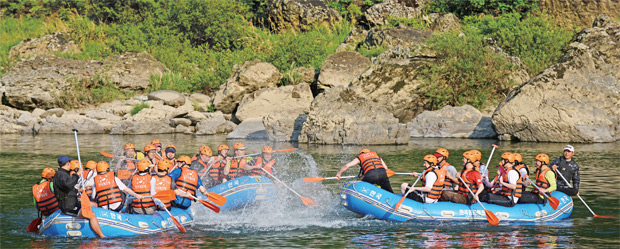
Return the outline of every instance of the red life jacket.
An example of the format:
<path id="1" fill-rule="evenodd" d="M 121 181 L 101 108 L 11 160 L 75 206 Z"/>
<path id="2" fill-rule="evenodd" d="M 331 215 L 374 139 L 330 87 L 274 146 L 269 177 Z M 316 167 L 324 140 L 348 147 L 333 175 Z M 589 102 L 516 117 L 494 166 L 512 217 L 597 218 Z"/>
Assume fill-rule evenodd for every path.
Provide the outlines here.
<path id="1" fill-rule="evenodd" d="M 150 184 L 152 176 L 147 173 L 143 175 L 136 174 L 132 176 L 131 180 L 131 184 L 132 190 L 138 194 L 146 196 L 151 195 L 150 190 L 151 184 Z M 142 199 L 134 199 L 131 205 L 134 208 L 144 208 L 151 207 L 155 205 L 154 201 L 150 198 L 144 198 Z M 146 213 L 146 211 L 143 212 Z"/>
<path id="2" fill-rule="evenodd" d="M 181 170 L 181 174 L 177 180 L 175 182 L 178 188 L 182 190 L 190 193 L 190 194 L 195 196 L 196 192 L 197 186 L 199 179 L 198 173 L 194 170 L 187 167 L 182 167 Z"/>
<path id="3" fill-rule="evenodd" d="M 103 206 L 108 205 L 122 201 L 122 196 L 121 191 L 117 185 L 115 179 L 114 172 L 108 171 L 107 173 L 99 174 L 94 177 L 95 187 L 97 192 L 95 197 L 99 207 Z"/>
<path id="4" fill-rule="evenodd" d="M 127 159 L 125 159 L 126 167 L 123 169 L 118 169 L 117 175 L 120 180 L 125 180 L 130 179 L 135 170 L 136 166 L 133 160 Z"/>
<path id="5" fill-rule="evenodd" d="M 427 168 L 423 173 L 422 179 L 421 179 L 424 185 L 425 185 L 426 179 L 426 174 L 427 174 L 432 171 L 436 174 L 437 178 L 437 179 L 433 185 L 430 192 L 426 196 L 433 199 L 439 199 L 443 190 L 445 183 L 445 176 L 442 170 L 432 167 Z"/>
<path id="6" fill-rule="evenodd" d="M 60 208 L 56 196 L 52 192 L 50 186 L 51 182 L 46 180 L 38 184 L 35 184 L 32 188 L 32 192 L 35 199 L 38 210 L 40 211 L 42 215 L 47 216 L 53 213 Z"/>
<path id="7" fill-rule="evenodd" d="M 550 168 L 545 166 L 545 167 L 542 171 L 539 169 L 537 169 L 536 174 L 536 180 L 535 182 L 536 186 L 537 186 L 541 188 L 547 189 L 550 187 L 550 183 L 548 181 L 545 177 L 546 173 L 551 170 Z M 540 194 L 540 190 L 539 192 L 537 188 L 532 189 L 532 193 L 536 194 Z M 552 193 L 550 192 L 546 193 L 548 194 Z"/>
<path id="8" fill-rule="evenodd" d="M 357 157 L 360 161 L 361 171 L 365 174 L 369 171 L 375 169 L 381 168 L 385 168 L 381 162 L 381 159 L 376 152 L 372 151 L 371 152 L 359 154 Z"/>
<path id="9" fill-rule="evenodd" d="M 275 163 L 275 161 L 273 158 L 268 162 L 263 165 L 263 160 L 262 156 L 258 156 L 260 157 L 257 157 L 254 166 L 261 166 L 261 168 L 259 168 L 251 170 L 250 175 L 253 176 L 264 176 L 267 174 L 261 169 L 263 169 L 270 173 L 271 174 L 273 174 L 273 167 Z"/>
<path id="10" fill-rule="evenodd" d="M 476 193 L 478 190 L 478 184 L 475 182 L 470 182 L 467 177 L 467 175 L 473 171 L 469 171 L 465 172 L 461 171 L 461 178 L 464 180 L 459 182 L 459 187 L 458 192 L 464 195 L 464 196 L 468 196 L 469 194 L 469 190 L 468 192 L 467 187 L 472 190 L 473 193 Z M 465 183 L 462 182 L 465 181 Z"/>
<path id="11" fill-rule="evenodd" d="M 502 185 L 501 189 L 497 192 L 500 194 L 506 196 L 511 196 L 513 195 L 518 198 L 522 196 L 521 195 L 523 190 L 523 185 L 522 181 L 521 174 L 519 171 L 512 167 L 510 167 L 503 176 L 503 181 L 505 182 L 509 182 L 507 174 L 512 170 L 516 171 L 518 173 L 519 177 L 517 181 L 517 186 L 515 190 L 514 190 Z"/>
<path id="12" fill-rule="evenodd" d="M 160 177 L 159 175 L 155 175 L 151 177 L 153 177 L 156 179 L 156 183 L 155 188 L 156 193 L 161 191 L 170 190 L 171 190 L 171 182 L 172 184 L 171 177 L 167 175 Z M 171 206 L 171 201 L 169 201 L 165 202 L 161 201 L 165 204 L 166 208 L 170 208 Z"/>

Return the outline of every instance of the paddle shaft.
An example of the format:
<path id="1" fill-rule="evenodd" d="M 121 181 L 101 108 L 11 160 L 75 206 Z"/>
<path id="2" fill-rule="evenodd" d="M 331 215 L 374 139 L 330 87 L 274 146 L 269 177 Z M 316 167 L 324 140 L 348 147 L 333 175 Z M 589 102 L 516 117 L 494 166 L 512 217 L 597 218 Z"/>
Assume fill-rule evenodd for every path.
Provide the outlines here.
<path id="1" fill-rule="evenodd" d="M 492 157 L 497 146 L 493 144 L 492 146 L 492 150 L 487 161 L 486 166 L 487 175 L 483 177 L 486 177 L 486 181 L 490 180 L 489 179 L 488 177 L 489 169 L 489 165 Z"/>
<path id="2" fill-rule="evenodd" d="M 539 187 L 528 177 L 525 178 L 542 194 L 548 199 L 550 198 L 547 194 L 540 189 L 540 187 Z"/>
<path id="3" fill-rule="evenodd" d="M 246 154 L 247 155 L 237 156 L 231 157 L 231 158 L 235 159 L 233 158 L 238 158 L 252 156 L 261 155 L 262 153 L 261 151 L 260 153 Z M 274 153 L 281 152 L 291 151 L 297 148 L 288 148 L 290 149 L 285 149 L 275 150 Z"/>
<path id="4" fill-rule="evenodd" d="M 283 182 L 274 176 L 266 170 L 263 168 L 260 169 L 262 170 L 274 179 L 282 184 L 294 193 L 301 198 L 303 198 L 303 196 L 302 196 L 294 190 L 288 186 Z"/>
<path id="5" fill-rule="evenodd" d="M 186 231 L 184 227 L 177 221 L 167 208 L 165 204 L 160 200 L 156 198 L 153 198 L 154 201 L 159 205 L 168 213 L 170 217 L 173 221 L 181 233 L 185 233 Z"/>
<path id="6" fill-rule="evenodd" d="M 472 197 L 476 199 L 476 200 L 481 206 L 485 211 L 487 210 L 483 205 L 475 194 L 469 187 L 466 183 L 461 177 L 461 176 L 456 175 L 459 179 L 460 180 L 464 183 L 464 185 L 472 195 Z"/>
<path id="7" fill-rule="evenodd" d="M 397 203 L 395 206 L 395 211 L 398 210 L 404 200 L 408 195 L 408 194 L 412 192 L 419 179 L 421 178 L 422 174 L 420 174 L 416 180 L 407 191 L 401 198 Z"/>
<path id="8" fill-rule="evenodd" d="M 79 164 L 80 167 L 83 172 L 83 168 L 82 166 L 80 154 L 78 140 L 77 134 L 78 130 L 77 129 L 73 129 L 75 140 L 76 147 L 78 160 Z M 81 182 L 82 186 L 82 190 L 86 191 L 85 190 L 85 179 L 80 175 Z"/>
<path id="9" fill-rule="evenodd" d="M 577 196 L 587 208 L 592 214 L 592 215 L 596 217 L 597 215 L 593 211 L 588 205 L 580 196 L 580 195 L 577 194 Z M 568 182 L 562 174 L 558 172 L 557 174 L 561 176 L 561 177 L 567 185 L 571 188 L 572 188 L 571 184 Z"/>

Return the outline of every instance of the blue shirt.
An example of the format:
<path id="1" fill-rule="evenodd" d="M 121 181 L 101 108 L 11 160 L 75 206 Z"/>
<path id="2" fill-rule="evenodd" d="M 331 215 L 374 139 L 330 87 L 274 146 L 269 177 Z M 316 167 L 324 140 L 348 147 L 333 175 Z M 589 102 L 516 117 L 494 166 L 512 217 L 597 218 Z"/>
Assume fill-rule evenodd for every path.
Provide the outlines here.
<path id="1" fill-rule="evenodd" d="M 191 200 L 183 197 L 184 198 L 179 198 L 175 199 L 175 203 L 182 208 L 187 208 L 192 205 L 191 204 Z M 176 169 L 169 173 L 169 175 L 171 178 L 172 182 L 176 182 L 177 179 L 181 176 L 182 170 L 181 168 L 176 168 Z M 200 191 L 198 189 L 202 186 L 202 182 L 201 180 L 199 175 L 196 187 L 196 192 Z"/>

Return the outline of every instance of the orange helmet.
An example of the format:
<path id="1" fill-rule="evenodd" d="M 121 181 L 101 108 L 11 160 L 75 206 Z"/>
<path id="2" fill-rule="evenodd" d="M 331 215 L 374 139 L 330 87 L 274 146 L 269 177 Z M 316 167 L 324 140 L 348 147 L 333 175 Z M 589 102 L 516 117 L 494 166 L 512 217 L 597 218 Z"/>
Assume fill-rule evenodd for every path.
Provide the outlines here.
<path id="1" fill-rule="evenodd" d="M 478 150 L 474 150 L 476 149 L 469 151 L 476 156 L 476 161 L 480 161 L 482 156 L 481 152 Z"/>
<path id="2" fill-rule="evenodd" d="M 147 144 L 144 148 L 144 152 L 147 153 L 151 150 L 155 150 L 156 149 L 154 145 L 152 144 Z"/>
<path id="3" fill-rule="evenodd" d="M 78 160 L 73 160 L 71 161 L 70 162 L 70 170 L 75 170 L 80 168 L 80 165 Z"/>
<path id="4" fill-rule="evenodd" d="M 183 155 L 179 157 L 178 160 L 179 161 L 184 162 L 188 165 L 192 164 L 191 163 L 191 159 L 190 157 L 186 155 Z"/>
<path id="5" fill-rule="evenodd" d="M 273 148 L 267 145 L 262 148 L 262 153 L 273 153 Z"/>
<path id="6" fill-rule="evenodd" d="M 224 150 L 229 150 L 229 146 L 225 144 L 222 144 L 218 146 L 218 149 L 217 147 L 218 152 Z"/>
<path id="7" fill-rule="evenodd" d="M 42 172 L 42 178 L 48 179 L 48 180 L 52 178 L 55 174 L 55 170 L 52 168 L 47 167 L 49 168 L 44 168 Z"/>
<path id="8" fill-rule="evenodd" d="M 91 170 L 96 168 L 97 162 L 91 160 L 87 162 L 85 168 L 86 166 L 86 168 Z"/>
<path id="9" fill-rule="evenodd" d="M 423 160 L 429 162 L 432 166 L 437 165 L 437 157 L 431 154 L 424 156 Z"/>
<path id="10" fill-rule="evenodd" d="M 142 159 L 144 160 L 139 161 L 137 165 L 137 167 L 138 171 L 143 172 L 141 171 L 146 171 L 151 165 L 150 161 L 146 159 Z"/>
<path id="11" fill-rule="evenodd" d="M 199 153 L 204 155 L 211 156 L 212 156 L 212 151 L 209 146 L 205 145 L 202 145 L 199 149 Z"/>
<path id="12" fill-rule="evenodd" d="M 243 142 L 235 142 L 233 145 L 233 149 L 236 150 L 245 150 L 245 146 Z"/>
<path id="13" fill-rule="evenodd" d="M 151 141 L 151 144 L 154 145 L 159 144 L 161 147 L 162 142 L 158 139 L 155 139 Z"/>
<path id="14" fill-rule="evenodd" d="M 126 145 L 125 143 L 124 150 L 131 149 L 135 149 L 135 145 L 131 143 L 127 143 Z"/>
<path id="15" fill-rule="evenodd" d="M 169 144 L 164 148 L 168 149 L 166 148 L 174 148 L 176 152 L 177 149 L 176 146 L 173 145 L 173 144 Z"/>
<path id="16" fill-rule="evenodd" d="M 471 151 L 467 151 L 463 153 L 463 157 L 469 161 L 469 162 L 473 162 L 472 163 L 477 161 L 477 158 L 475 154 Z"/>
<path id="17" fill-rule="evenodd" d="M 368 153 L 371 151 L 369 149 L 365 148 L 361 150 L 358 154 Z"/>
<path id="18" fill-rule="evenodd" d="M 108 163 L 104 161 L 101 161 L 97 163 L 96 167 L 97 173 L 99 173 L 107 171 L 109 169 L 109 165 Z"/>
<path id="19" fill-rule="evenodd" d="M 501 156 L 502 159 L 505 159 L 509 161 L 507 162 L 513 162 L 515 161 L 515 157 L 513 153 L 509 152 L 504 152 Z"/>
<path id="20" fill-rule="evenodd" d="M 550 160 L 548 155 L 543 153 L 539 154 L 534 158 L 538 161 L 544 162 L 545 164 L 549 164 L 549 160 Z"/>
<path id="21" fill-rule="evenodd" d="M 449 156 L 449 151 L 447 149 L 443 148 L 438 148 L 436 151 L 436 152 L 441 154 L 447 159 Z"/>
<path id="22" fill-rule="evenodd" d="M 522 158 L 521 154 L 517 153 L 513 153 L 514 156 L 516 161 L 520 163 L 521 163 L 523 159 Z"/>
<path id="23" fill-rule="evenodd" d="M 172 166 L 172 162 L 166 159 L 163 159 L 159 161 L 157 165 L 157 169 L 161 171 L 166 170 L 167 170 Z"/>

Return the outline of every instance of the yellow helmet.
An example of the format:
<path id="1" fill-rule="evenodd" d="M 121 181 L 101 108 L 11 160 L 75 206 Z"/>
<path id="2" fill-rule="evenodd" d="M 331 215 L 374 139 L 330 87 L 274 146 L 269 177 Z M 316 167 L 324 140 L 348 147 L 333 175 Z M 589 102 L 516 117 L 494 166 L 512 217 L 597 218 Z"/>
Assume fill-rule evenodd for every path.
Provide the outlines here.
<path id="1" fill-rule="evenodd" d="M 147 153 L 152 150 L 154 150 L 157 148 L 152 144 L 147 144 L 144 148 L 144 152 Z"/>
<path id="2" fill-rule="evenodd" d="M 234 142 L 233 149 L 236 150 L 243 150 L 245 149 L 245 145 L 241 142 L 236 142 L 235 144 Z"/>
<path id="3" fill-rule="evenodd" d="M 55 174 L 55 170 L 52 168 L 47 167 L 49 168 L 44 168 L 42 172 L 42 178 L 48 179 L 48 180 L 52 179 Z"/>
<path id="4" fill-rule="evenodd" d="M 436 152 L 441 154 L 447 159 L 449 156 L 449 151 L 447 149 L 443 148 L 438 148 L 436 151 Z"/>
<path id="5" fill-rule="evenodd" d="M 212 151 L 209 146 L 205 145 L 202 145 L 199 149 L 199 153 L 207 156 L 212 156 Z"/>
<path id="6" fill-rule="evenodd" d="M 104 161 L 99 161 L 101 162 L 98 162 L 96 166 L 97 172 L 98 173 L 104 172 L 108 170 L 109 169 L 109 165 L 108 163 Z"/>
<path id="7" fill-rule="evenodd" d="M 437 157 L 431 154 L 424 156 L 423 160 L 429 162 L 432 166 L 437 165 Z"/>
<path id="8" fill-rule="evenodd" d="M 267 145 L 262 148 L 262 153 L 273 153 L 273 148 Z"/>
<path id="9" fill-rule="evenodd" d="M 96 168 L 97 162 L 91 160 L 89 161 L 88 161 L 85 167 L 86 167 L 86 168 L 91 170 Z"/>
<path id="10" fill-rule="evenodd" d="M 179 157 L 178 160 L 179 161 L 184 162 L 188 165 L 192 164 L 191 163 L 191 159 L 190 157 L 186 155 L 183 155 Z"/>
<path id="11" fill-rule="evenodd" d="M 161 147 L 162 142 L 158 139 L 153 139 L 155 140 L 152 140 L 151 144 L 154 145 L 159 144 Z"/>
<path id="12" fill-rule="evenodd" d="M 513 153 L 514 156 L 516 161 L 520 163 L 521 163 L 523 159 L 522 158 L 521 154 L 517 153 Z"/>
<path id="13" fill-rule="evenodd" d="M 169 144 L 164 148 L 168 149 L 166 148 L 174 148 L 176 152 L 177 149 L 176 146 L 173 145 L 173 144 Z"/>
<path id="14" fill-rule="evenodd" d="M 131 143 L 127 143 L 126 145 L 125 143 L 124 150 L 131 149 L 135 149 L 135 145 Z"/>
<path id="15" fill-rule="evenodd" d="M 138 171 L 142 172 L 147 170 L 150 166 L 151 164 L 149 160 L 145 159 L 142 160 L 137 163 L 137 167 Z"/>
<path id="16" fill-rule="evenodd" d="M 549 164 L 549 160 L 550 160 L 548 155 L 543 153 L 539 154 L 534 158 L 538 161 L 544 162 L 547 166 Z"/>

